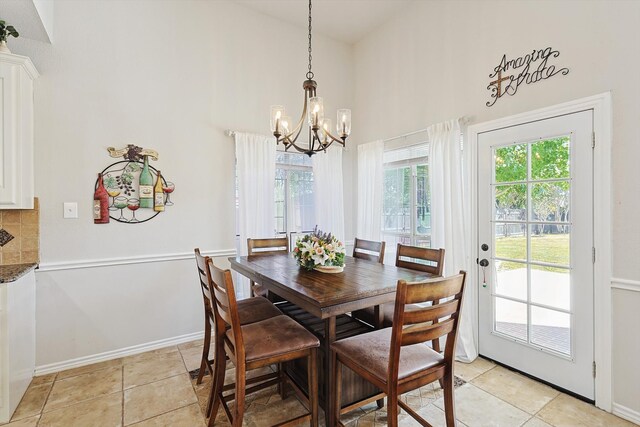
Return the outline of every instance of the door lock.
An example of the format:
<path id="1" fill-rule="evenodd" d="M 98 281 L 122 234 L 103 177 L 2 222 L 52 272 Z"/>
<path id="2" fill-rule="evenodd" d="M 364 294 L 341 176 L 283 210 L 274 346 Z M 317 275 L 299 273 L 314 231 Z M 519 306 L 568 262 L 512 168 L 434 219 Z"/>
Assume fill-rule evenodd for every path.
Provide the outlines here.
<path id="1" fill-rule="evenodd" d="M 486 243 L 483 243 L 481 246 L 482 251 L 486 251 L 484 252 L 488 251 L 489 247 Z"/>

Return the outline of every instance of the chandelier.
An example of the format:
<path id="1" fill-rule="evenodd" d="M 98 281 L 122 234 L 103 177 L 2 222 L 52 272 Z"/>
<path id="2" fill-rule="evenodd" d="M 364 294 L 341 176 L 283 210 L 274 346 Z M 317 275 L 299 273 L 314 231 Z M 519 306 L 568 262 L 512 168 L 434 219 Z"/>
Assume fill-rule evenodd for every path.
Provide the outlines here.
<path id="1" fill-rule="evenodd" d="M 312 17 L 311 13 L 312 7 L 311 0 L 309 0 L 308 31 L 308 70 L 303 86 L 305 92 L 303 109 L 300 120 L 294 128 L 290 117 L 286 115 L 284 107 L 280 105 L 271 105 L 271 130 L 276 138 L 277 143 L 282 142 L 286 152 L 292 147 L 298 151 L 311 156 L 317 152 L 324 151 L 334 142 L 344 146 L 345 142 L 351 131 L 351 109 L 341 109 L 337 110 L 336 132 L 339 137 L 333 136 L 331 120 L 324 117 L 323 99 L 316 94 L 317 83 L 313 80 L 314 76 L 312 69 Z M 308 139 L 306 144 L 298 142 L 306 120 L 308 131 Z"/>

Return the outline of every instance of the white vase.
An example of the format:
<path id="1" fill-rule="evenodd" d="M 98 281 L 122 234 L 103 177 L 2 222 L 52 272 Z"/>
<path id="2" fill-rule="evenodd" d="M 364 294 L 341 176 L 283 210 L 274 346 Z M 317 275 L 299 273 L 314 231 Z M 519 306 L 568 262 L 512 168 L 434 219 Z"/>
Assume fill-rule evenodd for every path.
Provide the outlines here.
<path id="1" fill-rule="evenodd" d="M 0 44 L 0 52 L 3 53 L 11 53 L 11 52 L 7 45 L 6 41 L 1 41 Z"/>

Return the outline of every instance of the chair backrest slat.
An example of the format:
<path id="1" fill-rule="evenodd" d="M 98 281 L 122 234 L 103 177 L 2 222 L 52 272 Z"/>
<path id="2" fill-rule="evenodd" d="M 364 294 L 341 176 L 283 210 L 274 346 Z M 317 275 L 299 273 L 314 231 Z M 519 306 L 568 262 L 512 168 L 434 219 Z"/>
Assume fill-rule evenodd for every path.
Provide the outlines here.
<path id="1" fill-rule="evenodd" d="M 247 239 L 248 255 L 271 255 L 279 253 L 289 253 L 289 239 L 285 236 L 280 238 L 275 238 L 255 239 L 249 238 Z"/>
<path id="2" fill-rule="evenodd" d="M 235 295 L 235 290 L 230 270 L 223 270 L 215 266 L 210 258 L 207 264 L 210 270 L 211 286 L 215 303 L 214 308 L 214 312 L 216 319 L 216 333 L 221 334 L 226 334 L 227 339 L 231 333 L 233 339 L 225 341 L 233 343 L 235 356 L 244 359 L 244 346 L 238 311 L 237 301 Z"/>
<path id="3" fill-rule="evenodd" d="M 458 310 L 459 304 L 458 298 L 444 303 L 418 309 L 406 309 L 404 313 L 404 325 L 430 322 L 450 316 Z"/>
<path id="4" fill-rule="evenodd" d="M 460 292 L 460 282 L 454 275 L 453 277 L 441 279 L 432 279 L 424 282 L 412 283 L 407 283 L 409 289 L 407 293 L 407 297 L 406 304 L 415 304 L 428 301 L 436 301 L 455 295 Z"/>
<path id="5" fill-rule="evenodd" d="M 450 318 L 440 323 L 428 324 L 424 323 L 415 325 L 406 328 L 402 331 L 401 346 L 410 345 L 434 340 L 448 334 L 453 330 L 455 319 Z"/>
<path id="6" fill-rule="evenodd" d="M 356 258 L 382 263 L 384 262 L 385 245 L 384 241 L 380 242 L 372 241 L 356 238 L 355 237 L 354 244 L 353 253 L 353 257 Z"/>
<path id="7" fill-rule="evenodd" d="M 441 276 L 443 271 L 445 249 L 434 249 L 411 246 L 403 245 L 398 242 L 396 256 L 396 266 L 425 272 L 439 276 Z M 433 264 L 429 264 L 413 261 L 415 260 L 426 261 Z"/>
<path id="8" fill-rule="evenodd" d="M 198 273 L 201 289 L 203 296 L 203 300 L 206 314 L 211 317 L 213 316 L 212 305 L 212 300 L 211 291 L 209 283 L 209 278 L 207 268 L 207 257 L 202 256 L 198 247 L 194 250 Z"/>

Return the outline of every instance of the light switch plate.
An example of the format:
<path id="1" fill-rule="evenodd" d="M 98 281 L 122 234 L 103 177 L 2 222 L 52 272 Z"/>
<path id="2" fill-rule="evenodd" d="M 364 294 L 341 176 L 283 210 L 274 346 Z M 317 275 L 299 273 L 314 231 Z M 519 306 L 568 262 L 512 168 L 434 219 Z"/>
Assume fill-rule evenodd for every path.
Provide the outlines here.
<path id="1" fill-rule="evenodd" d="M 66 219 L 77 219 L 78 217 L 78 206 L 77 202 L 64 202 L 63 213 L 63 218 Z"/>

